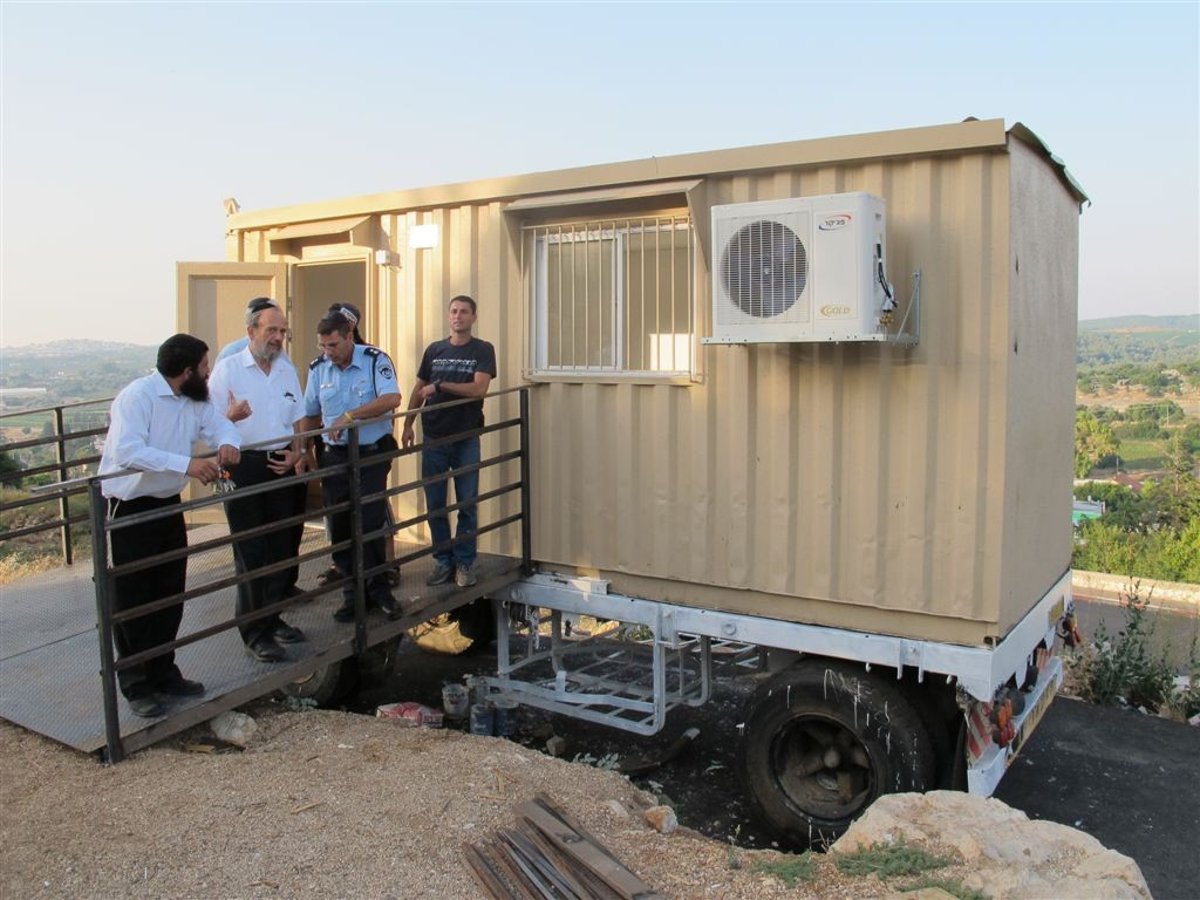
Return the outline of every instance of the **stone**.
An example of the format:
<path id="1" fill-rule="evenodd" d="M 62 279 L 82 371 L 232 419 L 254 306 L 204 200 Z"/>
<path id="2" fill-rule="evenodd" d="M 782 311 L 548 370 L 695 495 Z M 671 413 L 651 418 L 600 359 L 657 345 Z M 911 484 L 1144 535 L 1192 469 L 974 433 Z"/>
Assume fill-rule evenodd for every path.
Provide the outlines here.
<path id="1" fill-rule="evenodd" d="M 956 851 L 973 871 L 963 884 L 996 900 L 1049 897 L 1071 900 L 1150 900 L 1150 891 L 1135 861 L 1104 846 L 1092 836 L 1061 824 L 1032 820 L 998 800 L 952 791 L 936 791 L 923 794 L 893 794 L 880 797 L 831 848 L 832 853 L 850 853 L 873 844 L 892 845 L 901 842 L 924 846 L 932 852 Z"/>
<path id="2" fill-rule="evenodd" d="M 659 805 L 645 810 L 643 814 L 645 821 L 661 834 L 668 834 L 676 830 L 678 826 L 677 816 L 671 806 Z"/>
<path id="3" fill-rule="evenodd" d="M 619 800 L 615 799 L 610 799 L 605 804 L 610 811 L 619 819 L 628 819 L 630 816 L 629 812 Z"/>
<path id="4" fill-rule="evenodd" d="M 246 747 L 258 728 L 257 722 L 251 716 L 235 711 L 227 711 L 220 714 L 210 721 L 210 727 L 214 736 L 221 740 L 240 747 Z"/>
<path id="5" fill-rule="evenodd" d="M 565 738 L 556 735 L 549 738 L 546 742 L 545 747 L 548 754 L 555 757 L 560 757 L 565 752 L 567 744 Z"/>

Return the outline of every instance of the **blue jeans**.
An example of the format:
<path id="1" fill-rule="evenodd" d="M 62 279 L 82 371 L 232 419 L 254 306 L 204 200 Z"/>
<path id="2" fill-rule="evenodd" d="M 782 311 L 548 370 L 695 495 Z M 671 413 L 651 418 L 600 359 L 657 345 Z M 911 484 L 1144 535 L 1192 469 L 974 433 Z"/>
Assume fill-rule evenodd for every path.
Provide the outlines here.
<path id="1" fill-rule="evenodd" d="M 479 436 L 475 436 L 455 442 L 424 449 L 422 453 L 421 475 L 423 479 L 480 462 L 481 455 Z M 459 508 L 457 515 L 456 544 L 437 549 L 433 555 L 436 562 L 444 566 L 470 567 L 475 563 L 476 553 L 477 506 L 473 502 Z M 450 541 L 449 515 L 444 511 L 447 504 L 448 478 L 425 485 L 425 492 L 432 542 L 434 546 Z M 477 469 L 453 476 L 456 504 L 471 501 L 478 495 L 479 474 Z"/>

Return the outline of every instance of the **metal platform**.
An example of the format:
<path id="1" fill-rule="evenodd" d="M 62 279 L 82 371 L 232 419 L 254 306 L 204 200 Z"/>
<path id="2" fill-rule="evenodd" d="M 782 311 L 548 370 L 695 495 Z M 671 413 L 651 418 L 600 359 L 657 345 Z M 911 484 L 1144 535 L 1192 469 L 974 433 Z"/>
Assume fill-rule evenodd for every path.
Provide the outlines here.
<path id="1" fill-rule="evenodd" d="M 0 588 L 0 717 L 76 749 L 93 754 L 106 746 L 94 588 L 89 560 L 25 579 Z M 354 654 L 355 624 L 334 622 L 332 612 L 341 602 L 340 589 L 336 588 L 284 612 L 285 621 L 304 630 L 308 641 L 287 646 L 288 660 L 278 663 L 261 663 L 246 654 L 237 630 L 226 631 L 178 649 L 176 662 L 186 677 L 203 681 L 208 691 L 201 697 L 176 699 L 160 719 L 137 718 L 119 699 L 120 729 L 125 752 L 135 751 Z M 520 578 L 520 559 L 480 553 L 476 566 L 478 584 L 463 590 L 452 583 L 430 589 L 424 583 L 434 564 L 429 556 L 404 566 L 394 593 L 404 616 L 390 622 L 377 610 L 368 615 L 367 646 L 375 646 L 430 618 L 501 590 Z M 233 617 L 236 591 L 231 587 L 187 601 L 180 638 Z M 189 560 L 188 589 L 232 575 L 232 554 L 228 547 L 204 560 Z M 310 591 L 329 560 L 321 557 L 302 566 L 299 587 Z M 188 542 L 195 544 L 227 533 L 222 524 L 192 530 Z M 301 554 L 318 549 L 326 541 L 320 529 L 307 532 Z M 421 549 L 419 545 L 396 545 L 396 557 Z"/>

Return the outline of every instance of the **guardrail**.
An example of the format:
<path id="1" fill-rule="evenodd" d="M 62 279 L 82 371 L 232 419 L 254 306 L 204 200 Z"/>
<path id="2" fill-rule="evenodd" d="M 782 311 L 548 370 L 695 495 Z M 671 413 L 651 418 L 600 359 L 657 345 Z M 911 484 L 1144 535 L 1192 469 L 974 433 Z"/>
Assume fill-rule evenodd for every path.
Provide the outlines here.
<path id="1" fill-rule="evenodd" d="M 352 591 L 354 607 L 354 653 L 362 654 L 368 647 L 366 582 L 373 576 L 448 548 L 465 538 L 451 537 L 368 569 L 364 562 L 363 544 L 381 538 L 391 540 L 398 532 L 431 519 L 428 511 L 394 523 L 388 518 L 381 529 L 364 532 L 362 514 L 364 506 L 423 489 L 426 485 L 470 472 L 517 464 L 516 480 L 496 476 L 497 483 L 471 501 L 478 508 L 490 500 L 513 494 L 519 496 L 518 509 L 485 524 L 481 518 L 470 539 L 504 528 L 519 526 L 522 570 L 532 571 L 530 522 L 529 387 L 519 387 L 486 395 L 485 402 L 516 392 L 519 401 L 517 414 L 474 430 L 364 457 L 360 452 L 359 421 L 349 428 L 346 459 L 312 471 L 115 519 L 110 517 L 102 483 L 130 472 L 90 476 L 43 487 L 39 503 L 52 491 L 56 496 L 87 492 L 90 507 L 85 518 L 90 520 L 107 760 L 115 763 L 126 756 L 118 712 L 118 672 L 262 618 L 274 616 L 301 603 L 336 590 Z M 112 563 L 109 537 L 116 531 L 212 506 L 342 474 L 349 476 L 350 498 L 243 531 L 119 565 Z M 306 520 L 349 511 L 352 530 L 349 539 L 249 570 L 220 577 L 139 606 L 124 608 L 118 595 L 117 579 L 167 562 L 213 551 L 243 541 L 301 525 Z M 117 659 L 115 634 L 117 626 L 279 571 L 350 548 L 352 570 L 319 586 L 244 615 L 234 615 L 138 653 Z M 363 494 L 358 476 L 364 466 L 380 466 L 436 446 L 471 437 L 515 432 L 516 440 L 477 463 L 426 478 L 419 478 L 375 493 Z M 467 504 L 456 501 L 437 514 L 446 516 Z M 329 428 L 302 433 L 304 441 L 330 432 Z M 393 420 L 409 414 L 402 411 L 385 417 Z"/>
<path id="2" fill-rule="evenodd" d="M 51 445 L 55 447 L 55 462 L 28 466 L 21 465 L 18 469 L 0 474 L 0 487 L 11 490 L 23 479 L 49 473 L 56 473 L 60 484 L 78 480 L 76 475 L 72 475 L 73 470 L 93 468 L 100 461 L 100 453 L 94 453 L 71 459 L 69 445 L 87 440 L 94 447 L 95 438 L 106 433 L 107 424 L 68 432 L 65 411 L 104 404 L 101 413 L 107 422 L 107 409 L 113 398 L 105 398 L 0 414 L 0 420 L 52 414 L 53 434 L 0 445 L 0 451 L 7 453 L 32 450 Z M 73 565 L 72 525 L 88 521 L 88 513 L 70 514 L 70 496 L 86 494 L 86 486 L 80 482 L 74 488 L 61 490 L 54 499 L 59 504 L 58 517 L 53 520 L 0 532 L 0 540 L 14 539 L 54 529 L 59 529 L 62 559 L 66 565 Z M 20 509 L 48 503 L 47 498 L 38 496 L 9 500 L 0 493 L 0 515 Z"/>

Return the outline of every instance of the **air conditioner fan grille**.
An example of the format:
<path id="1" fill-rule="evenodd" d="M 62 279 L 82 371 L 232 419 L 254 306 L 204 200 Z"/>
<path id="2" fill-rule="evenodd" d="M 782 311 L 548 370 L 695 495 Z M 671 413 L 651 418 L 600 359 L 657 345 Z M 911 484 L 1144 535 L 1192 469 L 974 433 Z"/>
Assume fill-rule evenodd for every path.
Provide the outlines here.
<path id="1" fill-rule="evenodd" d="M 780 222 L 771 220 L 757 220 L 741 227 L 724 246 L 721 262 L 721 278 L 727 295 L 744 313 L 759 318 L 771 318 L 787 312 L 799 299 L 805 288 L 808 275 L 807 252 L 803 243 L 793 230 Z"/>

